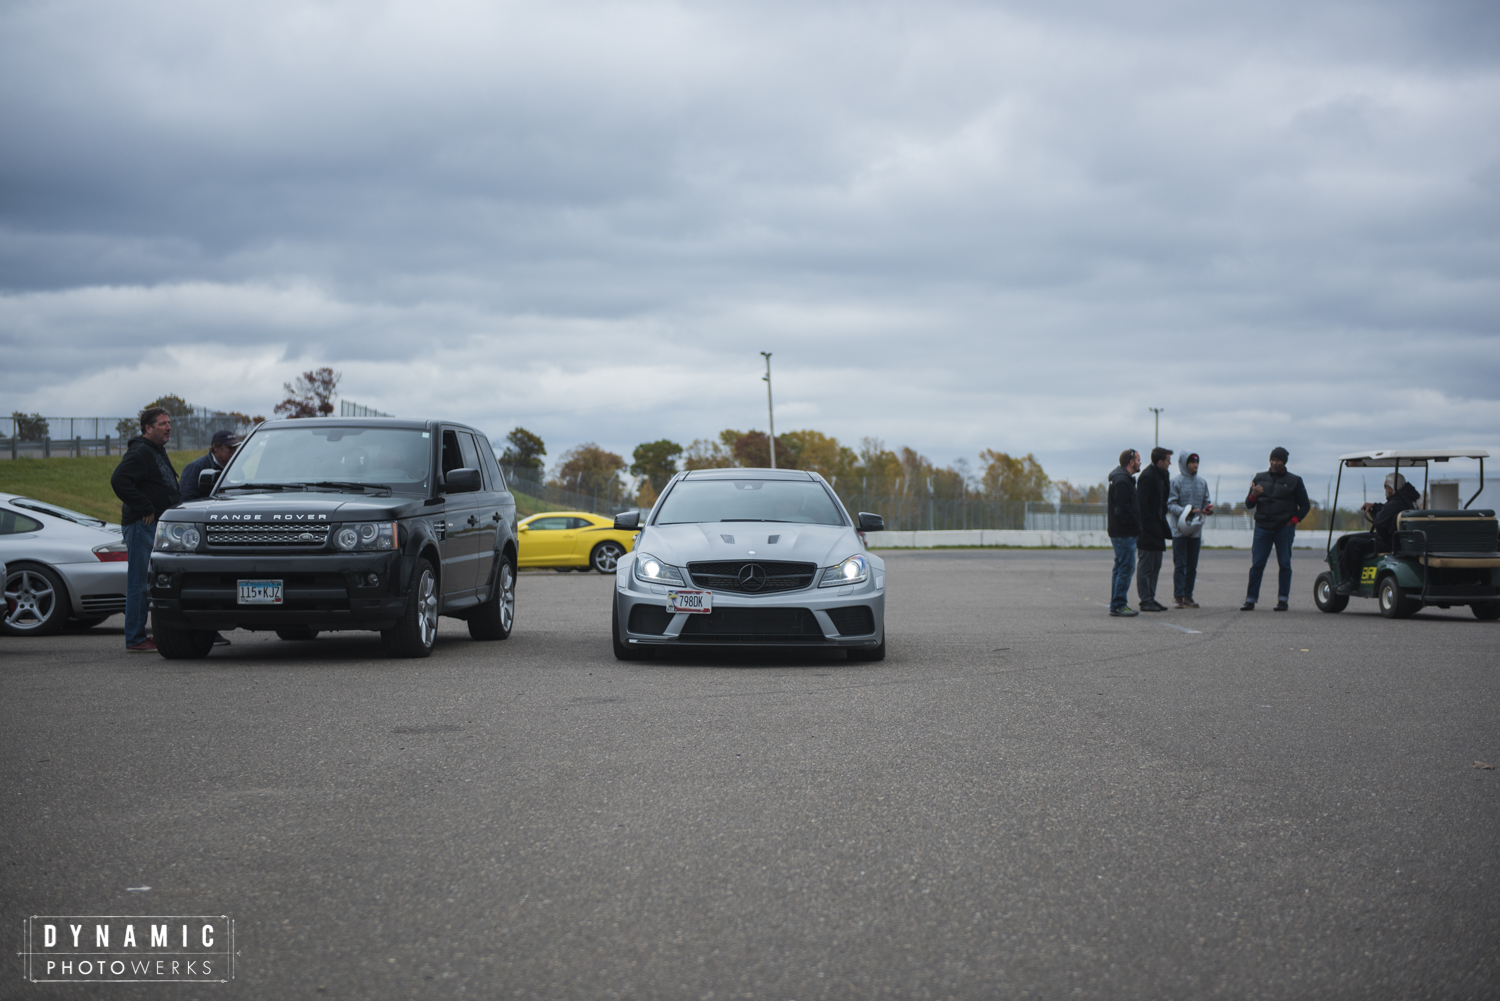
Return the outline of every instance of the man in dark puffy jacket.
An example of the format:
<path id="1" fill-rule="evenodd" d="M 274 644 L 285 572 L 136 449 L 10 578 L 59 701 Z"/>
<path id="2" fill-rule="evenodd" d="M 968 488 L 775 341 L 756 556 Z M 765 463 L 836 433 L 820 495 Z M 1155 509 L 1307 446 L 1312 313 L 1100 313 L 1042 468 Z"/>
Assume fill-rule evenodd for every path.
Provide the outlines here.
<path id="1" fill-rule="evenodd" d="M 1171 450 L 1157 447 L 1151 451 L 1152 464 L 1142 472 L 1137 481 L 1137 496 L 1141 519 L 1141 528 L 1138 540 L 1138 562 L 1136 580 L 1140 610 L 1153 612 L 1166 611 L 1168 607 L 1156 601 L 1155 595 L 1167 540 L 1172 531 L 1167 519 L 1170 487 L 1170 464 Z"/>
<path id="2" fill-rule="evenodd" d="M 1141 468 L 1139 452 L 1127 448 L 1120 455 L 1120 464 L 1108 475 L 1107 516 L 1107 531 L 1113 545 L 1115 556 L 1112 578 L 1112 591 L 1109 611 L 1112 616 L 1134 616 L 1139 613 L 1127 605 L 1129 584 L 1135 568 L 1137 539 L 1141 523 L 1134 476 Z"/>
<path id="3" fill-rule="evenodd" d="M 1375 553 L 1392 551 L 1398 515 L 1403 511 L 1415 509 L 1420 499 L 1420 494 L 1400 473 L 1393 472 L 1385 478 L 1384 488 L 1387 501 L 1382 504 L 1365 503 L 1361 509 L 1372 524 L 1372 531 L 1344 536 L 1338 543 L 1340 580 L 1336 593 L 1342 595 L 1352 595 L 1358 590 L 1363 562 Z"/>
<path id="4" fill-rule="evenodd" d="M 1277 447 L 1271 451 L 1268 471 L 1255 474 L 1245 505 L 1256 512 L 1252 547 L 1252 559 L 1246 599 L 1240 611 L 1253 611 L 1258 599 L 1262 577 L 1272 549 L 1276 552 L 1279 566 L 1277 611 L 1287 611 L 1292 577 L 1291 552 L 1297 525 L 1310 511 L 1310 502 L 1301 478 L 1287 471 L 1286 464 L 1289 454 L 1285 448 Z"/>
<path id="5" fill-rule="evenodd" d="M 142 434 L 129 440 L 126 452 L 110 477 L 112 489 L 122 501 L 122 530 L 127 549 L 127 582 L 125 624 L 126 649 L 131 652 L 154 652 L 155 643 L 146 634 L 149 562 L 154 543 L 155 521 L 164 512 L 180 503 L 177 474 L 164 449 L 172 431 L 171 416 L 163 408 L 153 407 L 141 412 L 140 419 Z"/>

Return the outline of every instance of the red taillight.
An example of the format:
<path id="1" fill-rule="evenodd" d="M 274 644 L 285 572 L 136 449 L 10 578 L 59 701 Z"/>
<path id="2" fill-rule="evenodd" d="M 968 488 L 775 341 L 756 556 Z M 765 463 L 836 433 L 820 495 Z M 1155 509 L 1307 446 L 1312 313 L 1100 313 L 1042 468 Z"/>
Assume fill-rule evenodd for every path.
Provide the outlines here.
<path id="1" fill-rule="evenodd" d="M 128 553 L 119 551 L 95 552 L 96 557 L 103 562 L 123 562 L 128 560 Z"/>

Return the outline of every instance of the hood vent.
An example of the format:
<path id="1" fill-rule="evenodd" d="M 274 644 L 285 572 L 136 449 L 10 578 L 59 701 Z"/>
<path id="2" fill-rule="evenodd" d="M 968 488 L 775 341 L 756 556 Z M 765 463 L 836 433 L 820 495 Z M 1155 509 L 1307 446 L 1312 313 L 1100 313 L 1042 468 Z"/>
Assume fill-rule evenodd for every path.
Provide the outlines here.
<path id="1" fill-rule="evenodd" d="M 721 538 L 725 543 L 733 545 L 735 542 L 734 536 L 726 534 L 721 534 Z"/>
<path id="2" fill-rule="evenodd" d="M 767 539 L 767 544 L 776 544 L 779 540 L 780 536 L 779 535 L 770 535 Z"/>

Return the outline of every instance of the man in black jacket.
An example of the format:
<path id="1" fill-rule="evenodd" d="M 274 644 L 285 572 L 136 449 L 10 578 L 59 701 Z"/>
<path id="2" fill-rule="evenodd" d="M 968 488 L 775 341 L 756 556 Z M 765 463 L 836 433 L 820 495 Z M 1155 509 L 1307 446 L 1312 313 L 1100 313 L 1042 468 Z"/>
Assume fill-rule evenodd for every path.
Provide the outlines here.
<path id="1" fill-rule="evenodd" d="M 1252 559 L 1246 599 L 1240 611 L 1253 611 L 1257 601 L 1264 571 L 1274 546 L 1279 565 L 1277 611 L 1287 611 L 1292 577 L 1291 551 L 1297 525 L 1310 511 L 1310 502 L 1301 478 L 1287 471 L 1286 464 L 1289 454 L 1285 448 L 1277 447 L 1271 451 L 1268 471 L 1255 474 L 1244 505 L 1255 510 L 1255 524 L 1252 545 Z"/>
<path id="2" fill-rule="evenodd" d="M 1107 518 L 1107 531 L 1113 545 L 1115 556 L 1112 578 L 1112 591 L 1109 611 L 1112 616 L 1134 616 L 1139 613 L 1127 606 L 1129 583 L 1135 567 L 1137 537 L 1140 531 L 1140 510 L 1138 505 L 1134 475 L 1140 470 L 1140 454 L 1132 449 L 1125 449 L 1120 455 L 1120 464 L 1108 475 Z"/>
<path id="3" fill-rule="evenodd" d="M 1392 550 L 1398 516 L 1403 511 L 1415 509 L 1421 495 L 1400 473 L 1393 472 L 1385 478 L 1384 488 L 1387 501 L 1382 504 L 1365 503 L 1361 509 L 1372 524 L 1372 531 L 1344 536 L 1338 543 L 1340 548 L 1339 559 L 1340 583 L 1335 592 L 1340 595 L 1351 595 L 1358 591 L 1363 564 L 1371 555 Z"/>
<path id="4" fill-rule="evenodd" d="M 177 475 L 164 449 L 172 431 L 171 416 L 162 408 L 152 407 L 140 413 L 142 433 L 129 441 L 126 452 L 111 477 L 111 487 L 122 502 L 122 530 L 127 549 L 127 587 L 125 621 L 125 646 L 129 652 L 151 652 L 156 650 L 155 642 L 146 635 L 149 563 L 154 543 L 155 521 L 164 512 L 180 503 Z"/>
<path id="5" fill-rule="evenodd" d="M 1166 611 L 1168 607 L 1156 601 L 1155 595 L 1167 540 L 1172 533 L 1167 517 L 1170 486 L 1170 464 L 1171 450 L 1155 447 L 1151 453 L 1152 465 L 1144 470 L 1138 478 L 1136 490 L 1141 521 L 1138 543 L 1138 563 L 1136 579 L 1140 610 L 1153 612 Z"/>
<path id="6" fill-rule="evenodd" d="M 197 499 L 203 496 L 199 488 L 199 478 L 202 471 L 206 470 L 219 471 L 223 469 L 241 441 L 232 430 L 219 430 L 213 433 L 209 452 L 188 464 L 182 472 L 180 483 L 181 500 L 184 502 Z"/>

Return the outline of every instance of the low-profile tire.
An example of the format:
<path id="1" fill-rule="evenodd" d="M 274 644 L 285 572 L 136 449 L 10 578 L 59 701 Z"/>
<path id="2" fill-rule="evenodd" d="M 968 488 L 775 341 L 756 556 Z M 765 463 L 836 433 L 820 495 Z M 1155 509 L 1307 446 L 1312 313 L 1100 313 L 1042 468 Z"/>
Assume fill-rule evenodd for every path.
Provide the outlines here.
<path id="1" fill-rule="evenodd" d="M 483 641 L 505 640 L 511 635 L 515 614 L 516 572 L 509 556 L 500 559 L 496 574 L 496 584 L 489 599 L 469 614 L 467 622 L 471 638 Z"/>
<path id="2" fill-rule="evenodd" d="M 590 555 L 590 567 L 595 571 L 602 574 L 615 574 L 619 559 L 625 554 L 624 548 L 620 543 L 613 541 L 604 541 L 595 546 Z"/>
<path id="3" fill-rule="evenodd" d="M 881 640 L 877 647 L 861 648 L 848 648 L 846 652 L 848 661 L 870 662 L 884 661 L 886 655 L 886 638 L 883 630 Z"/>
<path id="4" fill-rule="evenodd" d="M 1387 574 L 1377 583 L 1377 598 L 1382 616 L 1393 619 L 1410 617 L 1417 609 L 1416 603 L 1407 597 L 1406 590 L 1400 586 L 1393 574 Z"/>
<path id="5" fill-rule="evenodd" d="M 60 576 L 49 568 L 33 564 L 12 564 L 7 570 L 4 585 L 6 608 L 14 600 L 15 608 L 0 621 L 0 626 L 5 633 L 16 636 L 43 636 L 56 634 L 65 628 L 72 607 L 67 589 Z"/>
<path id="6" fill-rule="evenodd" d="M 200 659 L 206 657 L 212 649 L 214 641 L 214 631 L 196 630 L 185 630 L 163 625 L 153 617 L 152 637 L 161 656 L 167 659 Z"/>
<path id="7" fill-rule="evenodd" d="M 1500 618 L 1500 601 L 1475 603 L 1470 606 L 1475 618 L 1484 621 L 1494 621 Z"/>
<path id="8" fill-rule="evenodd" d="M 622 642 L 620 637 L 619 608 L 617 600 L 612 599 L 612 612 L 611 633 L 614 655 L 617 660 L 624 661 L 638 660 L 643 658 L 643 651 L 626 643 Z"/>
<path id="9" fill-rule="evenodd" d="M 275 629 L 276 635 L 281 639 L 287 641 L 309 641 L 315 639 L 320 631 L 305 625 L 292 625 Z"/>
<path id="10" fill-rule="evenodd" d="M 431 655 L 437 633 L 439 597 L 436 573 L 431 563 L 426 558 L 419 558 L 415 561 L 407 590 L 406 602 L 399 621 L 395 627 L 381 632 L 382 641 L 388 654 L 393 657 L 422 658 Z"/>
<path id="11" fill-rule="evenodd" d="M 1332 576 L 1328 571 L 1318 575 L 1314 587 L 1315 606 L 1321 611 L 1327 613 L 1337 613 L 1343 611 L 1349 603 L 1349 596 L 1335 593 Z"/>

